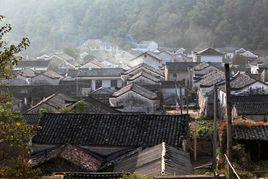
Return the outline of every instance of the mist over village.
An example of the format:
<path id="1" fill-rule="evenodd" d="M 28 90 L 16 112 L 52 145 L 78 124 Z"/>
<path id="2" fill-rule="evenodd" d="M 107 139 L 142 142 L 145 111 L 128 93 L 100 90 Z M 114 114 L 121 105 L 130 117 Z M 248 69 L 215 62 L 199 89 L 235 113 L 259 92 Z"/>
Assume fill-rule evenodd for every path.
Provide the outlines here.
<path id="1" fill-rule="evenodd" d="M 80 0 L 0 0 L 0 178 L 23 179 L 33 178 L 50 179 L 76 178 L 103 179 L 260 179 L 268 178 L 268 0 Z"/>

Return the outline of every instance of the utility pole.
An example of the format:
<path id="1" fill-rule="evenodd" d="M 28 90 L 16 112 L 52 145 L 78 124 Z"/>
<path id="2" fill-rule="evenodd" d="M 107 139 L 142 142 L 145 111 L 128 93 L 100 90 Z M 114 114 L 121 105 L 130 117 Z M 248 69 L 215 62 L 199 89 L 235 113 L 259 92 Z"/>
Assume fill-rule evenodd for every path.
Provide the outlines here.
<path id="1" fill-rule="evenodd" d="M 217 148 L 217 136 L 218 132 L 217 129 L 218 131 L 217 126 L 217 88 L 215 84 L 214 86 L 214 115 L 213 130 L 213 167 L 214 171 L 216 168 L 217 159 L 216 161 L 217 154 L 216 152 Z"/>
<path id="2" fill-rule="evenodd" d="M 182 89 L 181 84 L 179 84 L 180 94 L 180 104 L 181 108 L 180 106 L 181 112 L 182 115 L 183 113 L 183 104 L 182 93 Z"/>
<path id="3" fill-rule="evenodd" d="M 231 111 L 231 107 L 230 90 L 231 92 L 230 85 L 230 73 L 229 64 L 225 64 L 225 78 L 226 84 L 225 82 L 226 90 L 226 100 L 227 118 L 227 156 L 230 162 L 231 164 L 232 162 L 232 120 Z M 230 165 L 229 164 L 227 168 L 228 170 L 228 178 L 231 179 L 232 177 L 232 170 Z"/>

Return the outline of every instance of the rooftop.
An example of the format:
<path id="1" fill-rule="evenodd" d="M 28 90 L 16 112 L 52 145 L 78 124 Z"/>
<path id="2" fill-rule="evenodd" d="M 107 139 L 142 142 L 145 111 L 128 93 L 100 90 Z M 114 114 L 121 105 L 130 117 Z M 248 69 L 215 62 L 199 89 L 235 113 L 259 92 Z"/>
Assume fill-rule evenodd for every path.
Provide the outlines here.
<path id="1" fill-rule="evenodd" d="M 16 66 L 18 68 L 28 68 L 26 67 L 31 68 L 33 67 L 38 68 L 45 68 L 49 66 L 50 60 L 22 60 L 21 62 L 20 60 Z"/>
<path id="2" fill-rule="evenodd" d="M 147 148 L 143 149 L 141 147 L 122 156 L 121 156 L 105 165 L 113 165 L 114 172 L 125 172 L 136 173 L 143 176 L 157 176 L 162 175 L 187 174 L 191 174 L 193 170 L 190 159 L 190 155 L 187 153 L 170 146 L 169 146 L 164 143 Z"/>
<path id="3" fill-rule="evenodd" d="M 130 91 L 133 91 L 138 94 L 146 98 L 153 100 L 157 98 L 158 97 L 157 94 L 143 87 L 136 84 L 132 84 L 134 83 L 130 84 L 122 88 L 114 93 L 113 92 L 113 97 L 117 97 L 122 95 Z"/>
<path id="4" fill-rule="evenodd" d="M 223 54 L 215 49 L 211 48 L 207 48 L 205 49 L 198 52 L 197 51 L 197 55 L 217 55 L 222 56 Z"/>
<path id="5" fill-rule="evenodd" d="M 51 145 L 68 144 L 83 146 L 88 146 L 92 145 L 97 146 L 130 146 L 134 147 L 145 146 L 152 146 L 164 142 L 168 145 L 176 147 L 181 146 L 182 139 L 187 137 L 189 128 L 188 124 L 189 120 L 189 115 L 159 115 L 137 114 L 53 114 L 45 113 L 42 117 L 39 123 L 41 130 L 37 132 L 37 135 L 33 137 L 32 143 L 37 144 L 47 144 Z"/>
<path id="6" fill-rule="evenodd" d="M 252 126 L 234 125 L 233 134 L 233 138 L 237 140 L 253 140 L 268 141 L 268 126 L 266 125 Z"/>
<path id="7" fill-rule="evenodd" d="M 68 72 L 68 76 L 75 77 L 107 77 L 120 77 L 122 72 L 124 72 L 125 71 L 121 68 L 92 68 L 91 70 L 87 69 L 82 69 L 76 70 L 78 69 L 70 70 Z"/>

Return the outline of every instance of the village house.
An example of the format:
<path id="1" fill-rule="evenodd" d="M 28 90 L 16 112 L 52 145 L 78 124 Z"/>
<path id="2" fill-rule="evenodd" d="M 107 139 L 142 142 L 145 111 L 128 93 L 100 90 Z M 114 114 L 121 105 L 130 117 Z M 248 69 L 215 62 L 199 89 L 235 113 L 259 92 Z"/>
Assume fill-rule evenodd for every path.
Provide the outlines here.
<path id="1" fill-rule="evenodd" d="M 63 77 L 55 72 L 53 71 L 46 71 L 46 72 L 39 74 L 31 78 L 30 82 L 31 86 L 35 86 L 52 85 L 52 86 L 55 85 L 55 86 L 59 85 L 60 81 Z"/>
<path id="2" fill-rule="evenodd" d="M 71 70 L 67 73 L 67 77 L 63 80 L 66 81 L 72 81 L 78 89 L 78 95 L 88 95 L 89 93 L 90 92 L 95 90 L 101 87 L 108 88 L 117 89 L 121 88 L 123 84 L 122 83 L 121 74 L 124 70 L 121 68 L 94 68 L 90 70 L 88 69 L 81 69 Z M 86 88 L 81 89 L 79 88 L 80 84 L 85 82 L 88 83 Z"/>
<path id="3" fill-rule="evenodd" d="M 174 147 L 170 146 L 163 142 L 163 143 L 148 148 L 144 148 L 140 147 L 117 158 L 111 161 L 106 163 L 102 168 L 113 168 L 112 171 L 114 172 L 135 173 L 141 176 L 149 176 L 153 177 L 154 176 L 177 175 L 181 175 L 192 174 L 193 170 L 189 154 L 185 152 Z"/>
<path id="4" fill-rule="evenodd" d="M 230 81 L 231 91 L 231 95 L 236 96 L 251 96 L 253 99 L 255 95 L 268 95 L 268 85 L 260 81 L 258 81 L 252 78 L 248 75 L 243 73 L 238 73 L 231 77 Z M 219 84 L 218 90 L 219 108 L 220 116 L 223 117 L 227 114 L 225 114 L 226 108 L 226 94 L 225 87 L 224 83 L 220 85 Z"/>
<path id="5" fill-rule="evenodd" d="M 31 149 L 32 153 L 38 152 L 55 147 L 60 145 L 69 144 L 85 148 L 101 156 L 106 156 L 131 149 L 137 147 L 150 147 L 164 142 L 168 145 L 178 149 L 186 147 L 186 140 L 188 136 L 189 124 L 189 115 L 163 115 L 133 114 L 127 113 L 129 114 L 53 114 L 45 113 L 41 118 L 39 123 L 40 129 L 31 141 Z"/>
<path id="6" fill-rule="evenodd" d="M 192 68 L 193 77 L 192 81 L 193 79 L 193 84 L 195 87 L 199 87 L 199 81 L 206 77 L 205 75 L 206 75 L 214 71 L 218 71 L 221 70 L 221 67 L 218 67 L 222 65 L 220 64 L 222 63 L 215 65 L 215 63 L 210 63 L 204 62 L 202 63 L 201 63 L 197 65 Z"/>
<path id="7" fill-rule="evenodd" d="M 152 114 L 157 113 L 160 109 L 160 102 L 159 95 L 156 93 L 149 90 L 144 87 L 140 86 L 137 84 L 132 83 L 122 88 L 114 93 L 113 92 L 113 96 L 108 100 L 110 100 L 110 104 L 113 108 L 114 107 L 123 112 L 142 112 Z"/>
<path id="8" fill-rule="evenodd" d="M 211 48 L 208 48 L 198 52 L 194 52 L 193 61 L 196 62 L 218 62 L 223 63 L 224 58 L 223 57 L 224 55 L 215 49 Z"/>
<path id="9" fill-rule="evenodd" d="M 162 104 L 165 106 L 176 106 L 177 101 L 180 97 L 180 94 L 183 99 L 187 93 L 187 90 L 185 86 L 185 82 L 183 81 L 162 81 L 160 86 L 159 87 L 162 98 Z"/>
<path id="10" fill-rule="evenodd" d="M 164 50 L 162 51 L 158 53 L 157 52 L 157 56 L 159 56 L 162 60 L 164 65 L 165 64 L 168 62 L 174 62 L 175 60 L 175 54 L 166 50 Z"/>
<path id="11" fill-rule="evenodd" d="M 265 83 L 267 83 L 268 81 L 268 62 L 266 62 L 262 63 L 259 67 L 259 70 L 258 71 L 260 75 L 261 81 Z"/>
<path id="12" fill-rule="evenodd" d="M 136 76 L 138 75 L 136 74 L 145 73 L 150 77 L 154 78 L 155 81 L 157 77 L 157 81 L 160 80 L 160 81 L 164 80 L 163 72 L 162 71 L 144 63 L 138 65 L 134 67 L 133 67 L 126 71 L 121 74 L 121 78 L 123 81 L 124 85 L 126 85 L 129 78 L 133 78 L 131 77 Z M 156 82 L 149 79 L 146 79 L 151 83 L 155 83 Z"/>
<path id="13" fill-rule="evenodd" d="M 161 58 L 155 54 L 154 54 L 151 52 L 145 52 L 141 54 L 134 58 L 130 60 L 129 65 L 129 66 L 134 67 L 140 64 L 144 63 L 157 69 L 158 69 L 162 66 L 163 62 Z"/>
<path id="14" fill-rule="evenodd" d="M 267 122 L 268 118 L 268 95 L 252 95 L 248 96 L 232 96 L 231 100 L 232 102 L 232 117 L 235 119 L 240 119 L 256 121 L 260 121 Z"/>
<path id="15" fill-rule="evenodd" d="M 191 87 L 192 85 L 192 73 L 191 68 L 192 68 L 200 63 L 197 62 L 169 62 L 171 63 L 166 63 L 164 71 L 165 79 L 167 81 L 183 81 L 184 79 L 186 87 Z"/>
<path id="16" fill-rule="evenodd" d="M 234 52 L 240 48 L 234 47 L 224 47 L 222 48 L 217 48 L 218 51 L 224 54 L 224 58 L 229 59 L 227 60 L 232 60 L 234 57 L 236 52 Z"/>
<path id="17" fill-rule="evenodd" d="M 89 96 L 95 99 L 96 99 L 101 102 L 109 105 L 110 104 L 109 99 L 111 96 L 112 98 L 113 93 L 117 90 L 110 88 L 101 87 L 97 89 L 96 90 L 89 93 Z"/>
<path id="18" fill-rule="evenodd" d="M 56 94 L 54 94 L 46 98 L 45 98 L 35 105 L 33 106 L 29 109 L 27 111 L 28 114 L 38 114 L 41 112 L 56 113 L 60 113 L 66 108 L 70 105 L 75 103 L 77 100 L 74 99 L 62 94 L 58 93 Z"/>
<path id="19" fill-rule="evenodd" d="M 239 144 L 242 144 L 246 150 L 246 156 L 244 157 L 248 157 L 250 161 L 252 161 L 267 160 L 268 158 L 267 152 L 268 148 L 268 126 L 266 121 L 266 123 L 262 122 L 238 122 L 233 124 L 233 141 Z"/>
<path id="20" fill-rule="evenodd" d="M 214 103 L 214 85 L 216 85 L 219 83 L 224 81 L 224 74 L 222 71 L 216 70 L 217 71 L 213 71 L 204 76 L 204 78 L 198 82 L 199 83 L 195 85 L 200 87 L 198 88 L 197 92 L 199 109 L 199 114 L 202 115 L 209 117 L 213 117 L 214 113 L 214 107 L 213 109 Z"/>
<path id="21" fill-rule="evenodd" d="M 30 69 L 36 72 L 44 72 L 48 70 L 50 64 L 50 60 L 22 60 L 20 61 L 19 61 L 17 65 L 14 67 L 14 71 L 18 71 L 26 69 Z"/>

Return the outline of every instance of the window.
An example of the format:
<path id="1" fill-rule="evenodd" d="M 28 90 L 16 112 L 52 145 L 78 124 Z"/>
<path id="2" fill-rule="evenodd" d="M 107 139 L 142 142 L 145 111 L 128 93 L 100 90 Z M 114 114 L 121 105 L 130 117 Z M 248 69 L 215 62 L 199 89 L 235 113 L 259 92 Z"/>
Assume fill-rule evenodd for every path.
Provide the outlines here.
<path id="1" fill-rule="evenodd" d="M 111 80 L 111 87 L 117 88 L 117 80 Z"/>
<path id="2" fill-rule="evenodd" d="M 96 89 L 100 88 L 101 86 L 102 88 L 102 80 L 96 80 Z"/>

